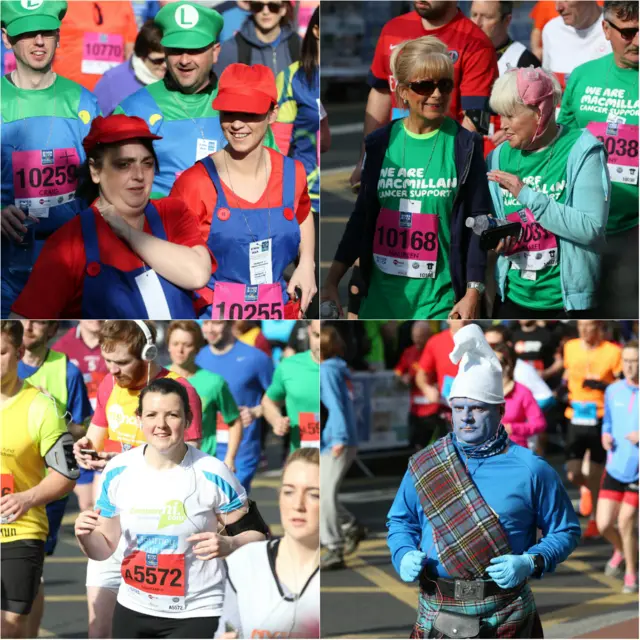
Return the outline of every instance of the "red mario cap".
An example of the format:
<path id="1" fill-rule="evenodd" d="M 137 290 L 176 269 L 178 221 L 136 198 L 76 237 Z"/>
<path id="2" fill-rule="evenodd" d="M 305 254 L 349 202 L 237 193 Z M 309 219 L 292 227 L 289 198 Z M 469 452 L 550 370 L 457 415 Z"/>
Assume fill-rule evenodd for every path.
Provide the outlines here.
<path id="1" fill-rule="evenodd" d="M 105 117 L 99 116 L 93 120 L 89 134 L 83 139 L 83 145 L 86 154 L 98 144 L 108 144 L 120 142 L 133 139 L 144 139 L 157 140 L 163 138 L 151 133 L 146 122 L 141 118 L 133 116 L 127 116 L 123 114 L 118 114 Z"/>
<path id="2" fill-rule="evenodd" d="M 226 67 L 219 78 L 218 93 L 212 104 L 213 108 L 219 111 L 263 114 L 268 112 L 271 107 L 277 103 L 277 92 L 275 78 L 271 69 L 263 65 L 257 64 L 250 66 L 238 63 L 233 63 Z"/>

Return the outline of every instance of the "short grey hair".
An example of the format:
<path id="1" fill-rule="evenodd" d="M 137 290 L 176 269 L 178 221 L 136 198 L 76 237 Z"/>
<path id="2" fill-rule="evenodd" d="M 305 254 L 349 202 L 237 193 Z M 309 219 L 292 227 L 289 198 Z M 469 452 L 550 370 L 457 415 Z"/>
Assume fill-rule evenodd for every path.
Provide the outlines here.
<path id="1" fill-rule="evenodd" d="M 490 99 L 490 106 L 493 111 L 500 115 L 510 117 L 515 113 L 517 106 L 523 106 L 533 110 L 531 106 L 525 105 L 519 95 L 517 87 L 517 72 L 507 72 L 498 78 L 493 86 Z M 553 86 L 553 105 L 554 109 L 559 105 L 562 97 L 562 87 L 554 74 L 544 70 L 538 69 L 538 71 L 542 71 L 551 79 Z"/>

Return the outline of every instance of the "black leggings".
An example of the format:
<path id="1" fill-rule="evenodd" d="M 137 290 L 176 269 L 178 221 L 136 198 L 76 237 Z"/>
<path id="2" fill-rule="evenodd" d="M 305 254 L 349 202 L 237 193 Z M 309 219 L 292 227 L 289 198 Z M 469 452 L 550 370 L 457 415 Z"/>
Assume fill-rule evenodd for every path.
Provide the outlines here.
<path id="1" fill-rule="evenodd" d="M 217 629 L 219 617 L 198 617 L 179 619 L 152 616 L 134 611 L 123 606 L 117 601 L 114 612 L 113 617 L 112 637 L 116 639 L 129 638 L 166 638 L 212 639 Z"/>

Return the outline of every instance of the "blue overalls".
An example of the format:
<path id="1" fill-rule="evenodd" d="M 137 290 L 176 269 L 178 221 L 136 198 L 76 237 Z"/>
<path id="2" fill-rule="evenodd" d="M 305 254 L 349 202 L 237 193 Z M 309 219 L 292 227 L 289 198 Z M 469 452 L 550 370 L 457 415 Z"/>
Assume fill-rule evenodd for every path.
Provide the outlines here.
<path id="1" fill-rule="evenodd" d="M 82 318 L 87 319 L 151 319 L 139 288 L 135 279 L 146 271 L 151 271 L 148 267 L 141 267 L 132 271 L 124 272 L 101 261 L 94 210 L 88 209 L 80 213 L 82 232 L 87 262 L 83 287 L 82 308 Z M 176 286 L 157 274 L 172 318 L 183 319 L 191 319 L 196 317 L 194 309 L 192 293 Z M 167 241 L 163 224 L 155 206 L 150 201 L 145 208 L 145 216 L 154 237 Z"/>
<path id="2" fill-rule="evenodd" d="M 280 283 L 284 305 L 289 299 L 284 278 L 284 270 L 298 255 L 301 235 L 299 225 L 295 216 L 295 162 L 292 158 L 284 157 L 283 176 L 283 188 L 281 204 L 279 194 L 269 194 L 274 203 L 268 208 L 246 210 L 230 206 L 225 196 L 216 167 L 211 157 L 207 156 L 201 162 L 207 170 L 217 192 L 217 202 L 213 213 L 207 245 L 215 257 L 218 267 L 206 287 L 215 291 L 215 282 L 226 282 L 250 285 L 249 248 L 252 242 L 272 238 L 272 267 L 273 283 Z M 212 306 L 208 305 L 200 314 L 201 319 L 210 319 L 212 315 Z"/>

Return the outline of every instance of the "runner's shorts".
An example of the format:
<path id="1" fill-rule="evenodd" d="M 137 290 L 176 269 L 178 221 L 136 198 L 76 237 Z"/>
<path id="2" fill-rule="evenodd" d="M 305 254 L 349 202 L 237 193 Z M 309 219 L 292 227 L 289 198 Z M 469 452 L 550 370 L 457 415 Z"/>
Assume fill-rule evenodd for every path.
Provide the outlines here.
<path id="1" fill-rule="evenodd" d="M 602 477 L 599 497 L 621 503 L 626 503 L 636 508 L 639 506 L 639 487 L 638 480 L 631 483 L 626 483 L 618 481 L 605 470 Z"/>
<path id="2" fill-rule="evenodd" d="M 29 614 L 38 592 L 41 581 L 45 556 L 44 541 L 36 540 L 19 540 L 0 544 L 1 562 L 1 610 L 22 615 Z"/>
<path id="3" fill-rule="evenodd" d="M 217 630 L 219 617 L 203 617 L 177 618 L 153 616 L 134 611 L 117 602 L 115 608 L 113 616 L 112 635 L 113 639 L 126 638 L 166 638 L 212 639 Z"/>
<path id="4" fill-rule="evenodd" d="M 126 542 L 124 536 L 122 536 L 116 550 L 112 556 L 106 560 L 102 561 L 88 560 L 87 567 L 86 586 L 108 588 L 116 593 L 119 589 L 121 580 L 121 566 L 126 546 Z"/>
<path id="5" fill-rule="evenodd" d="M 590 459 L 593 463 L 604 465 L 606 462 L 606 452 L 603 448 L 601 442 L 601 432 L 602 422 L 600 419 L 597 424 L 593 426 L 585 426 L 569 423 L 566 438 L 565 452 L 567 460 L 581 460 L 588 449 L 590 452 Z"/>

